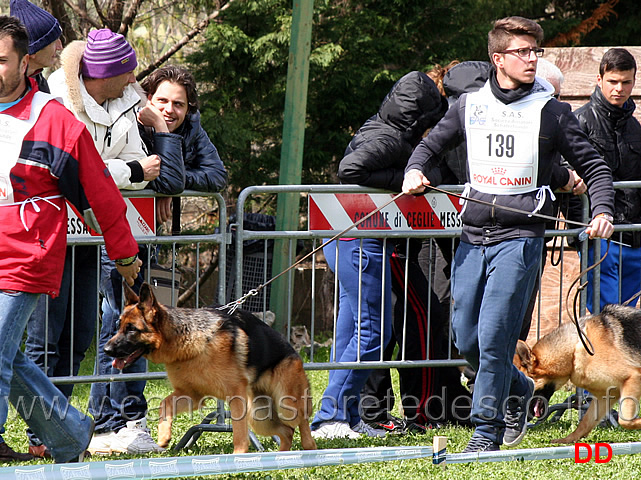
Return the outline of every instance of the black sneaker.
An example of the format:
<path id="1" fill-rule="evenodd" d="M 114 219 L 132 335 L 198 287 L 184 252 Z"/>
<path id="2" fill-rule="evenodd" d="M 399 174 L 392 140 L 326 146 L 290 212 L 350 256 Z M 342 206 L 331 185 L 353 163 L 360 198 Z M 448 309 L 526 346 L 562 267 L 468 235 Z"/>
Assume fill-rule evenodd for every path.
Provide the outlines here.
<path id="1" fill-rule="evenodd" d="M 405 432 L 406 426 L 405 421 L 397 417 L 388 414 L 387 419 L 383 419 L 379 421 L 366 422 L 370 426 L 376 429 L 380 429 L 392 434 L 400 434 Z"/>
<path id="2" fill-rule="evenodd" d="M 486 437 L 481 435 L 480 433 L 474 432 L 466 447 L 462 453 L 475 453 L 480 452 L 499 451 L 500 447 L 497 443 Z"/>
<path id="3" fill-rule="evenodd" d="M 527 429 L 527 405 L 533 394 L 534 390 L 534 382 L 531 378 L 526 376 L 528 387 L 528 392 L 523 397 L 517 398 L 512 398 L 508 400 L 504 417 L 506 427 L 503 440 L 503 445 L 510 446 L 515 446 L 519 444 L 525 436 Z"/>
<path id="4" fill-rule="evenodd" d="M 0 444 L 0 462 L 24 462 L 29 461 L 34 459 L 33 455 L 23 453 L 15 452 L 5 441 Z"/>
<path id="5" fill-rule="evenodd" d="M 430 430 L 440 428 L 443 426 L 436 422 L 429 422 L 425 424 L 415 422 L 406 420 L 406 432 L 410 434 L 426 434 Z"/>

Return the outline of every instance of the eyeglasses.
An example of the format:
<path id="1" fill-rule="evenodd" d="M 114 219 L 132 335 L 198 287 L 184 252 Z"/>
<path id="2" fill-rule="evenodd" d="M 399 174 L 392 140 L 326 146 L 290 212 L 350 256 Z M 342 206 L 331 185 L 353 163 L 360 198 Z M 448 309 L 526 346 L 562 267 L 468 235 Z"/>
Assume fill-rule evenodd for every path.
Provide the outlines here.
<path id="1" fill-rule="evenodd" d="M 525 48 L 511 49 L 500 52 L 497 52 L 503 54 L 512 53 L 516 53 L 520 57 L 529 58 L 532 51 L 536 57 L 540 57 L 544 54 L 544 49 L 539 47 L 535 47 L 533 48 Z"/>

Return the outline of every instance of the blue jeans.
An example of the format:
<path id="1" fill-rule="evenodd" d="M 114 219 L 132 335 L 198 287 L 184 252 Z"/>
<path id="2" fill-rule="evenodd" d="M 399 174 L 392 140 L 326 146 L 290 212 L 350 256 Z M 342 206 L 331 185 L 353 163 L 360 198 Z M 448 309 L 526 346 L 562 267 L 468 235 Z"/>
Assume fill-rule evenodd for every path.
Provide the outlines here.
<path id="1" fill-rule="evenodd" d="M 72 271 L 72 248 L 68 247 L 65 262 L 60 295 L 54 299 L 48 299 L 42 295 L 27 325 L 27 336 L 24 353 L 37 364 L 41 369 L 45 370 L 45 357 L 47 365 L 46 372 L 49 377 L 56 377 L 77 375 L 80 365 L 94 337 L 97 322 L 98 280 L 98 246 L 77 246 L 75 250 L 75 271 Z M 68 398 L 72 395 L 74 384 L 62 384 L 57 387 Z M 72 294 L 72 281 L 75 277 L 73 296 L 73 306 L 71 302 Z"/>
<path id="2" fill-rule="evenodd" d="M 474 388 L 471 420 L 477 432 L 501 445 L 505 427 L 504 410 L 509 395 L 523 396 L 527 391 L 527 382 L 524 375 L 513 365 L 512 361 L 522 322 L 536 278 L 543 245 L 543 238 L 519 238 L 488 246 L 474 245 L 462 241 L 456 252 L 452 269 L 453 331 L 457 348 L 477 373 Z"/>
<path id="3" fill-rule="evenodd" d="M 357 362 L 360 347 L 360 361 L 375 361 L 380 359 L 381 346 L 385 347 L 391 338 L 392 325 L 391 278 L 389 259 L 393 249 L 392 245 L 388 244 L 385 257 L 383 257 L 383 240 L 363 239 L 362 255 L 360 251 L 360 240 L 339 241 L 338 264 L 338 278 L 340 287 L 338 312 L 332 358 L 339 362 Z M 344 421 L 353 426 L 360 422 L 360 393 L 372 369 L 362 370 L 330 370 L 328 386 L 324 392 L 320 407 L 312 423 L 312 429 L 317 429 L 324 421 Z M 336 263 L 336 241 L 324 246 L 324 253 L 330 268 L 334 270 Z M 360 337 L 358 312 L 359 308 L 359 256 L 362 256 Z M 381 330 L 381 302 L 384 293 L 384 322 Z M 384 263 L 386 267 L 384 283 L 382 281 L 382 271 Z"/>
<path id="4" fill-rule="evenodd" d="M 641 248 L 626 247 L 611 243 L 608 254 L 600 265 L 600 305 L 601 309 L 607 304 L 616 304 L 623 303 L 638 293 L 641 289 Z M 588 271 L 587 300 L 586 306 L 589 311 L 593 313 L 593 282 L 594 270 Z M 594 265 L 594 250 L 591 245 L 588 251 L 588 265 Z M 607 240 L 600 239 L 601 257 L 605 254 L 607 247 Z M 622 254 L 621 271 L 619 275 L 619 261 L 620 249 Z M 630 303 L 630 307 L 636 307 L 639 298 Z M 621 286 L 621 298 L 619 298 L 619 282 Z"/>
<path id="5" fill-rule="evenodd" d="M 97 383 L 91 385 L 88 410 L 94 417 L 96 424 L 95 429 L 96 433 L 116 432 L 125 427 L 127 421 L 137 420 L 145 417 L 147 410 L 147 402 L 144 395 L 145 380 L 136 381 Z M 114 262 L 108 258 L 105 248 L 101 246 L 101 274 L 100 285 L 104 298 L 102 304 L 102 320 L 97 355 L 96 375 L 119 375 L 121 371 L 112 367 L 113 359 L 104 353 L 104 347 L 107 342 L 117 331 L 119 327 L 119 319 L 122 303 L 122 277 L 116 270 Z M 122 373 L 143 373 L 147 371 L 147 361 L 142 357 L 122 370 Z M 135 283 L 134 290 L 138 292 L 143 279 L 142 270 Z M 146 261 L 146 254 L 141 249 L 140 258 Z"/>
<path id="6" fill-rule="evenodd" d="M 58 462 L 66 462 L 78 456 L 88 445 L 92 432 L 91 426 L 92 420 L 71 406 L 40 368 L 20 351 L 20 347 L 27 322 L 35 307 L 40 295 L 36 294 L 20 292 L 0 291 L 0 433 L 4 433 L 4 427 L 8 414 L 8 398 L 33 431 L 49 448 L 54 459 Z"/>
<path id="7" fill-rule="evenodd" d="M 94 337 L 97 319 L 98 283 L 98 256 L 99 248 L 95 246 L 77 246 L 75 250 L 75 270 L 72 269 L 72 247 L 67 248 L 59 297 L 47 300 L 44 295 L 40 297 L 35 310 L 27 323 L 27 338 L 25 344 L 25 354 L 50 377 L 77 376 L 82 361 Z M 59 384 L 58 388 L 67 399 L 72 395 L 74 384 Z M 41 445 L 40 441 L 32 432 L 28 431 L 30 445 Z M 73 278 L 73 303 L 71 303 Z"/>

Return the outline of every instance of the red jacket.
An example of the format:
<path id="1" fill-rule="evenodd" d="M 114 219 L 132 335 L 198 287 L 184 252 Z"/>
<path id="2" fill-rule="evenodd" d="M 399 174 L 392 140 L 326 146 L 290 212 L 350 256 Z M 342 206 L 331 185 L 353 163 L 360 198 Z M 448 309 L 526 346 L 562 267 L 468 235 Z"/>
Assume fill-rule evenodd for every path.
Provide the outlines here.
<path id="1" fill-rule="evenodd" d="M 18 161 L 10 172 L 15 204 L 36 197 L 50 197 L 63 194 L 65 198 L 56 198 L 18 205 L 0 205 L 0 289 L 14 290 L 35 293 L 46 293 L 54 297 L 58 295 L 62 276 L 66 248 L 67 220 L 66 197 L 81 213 L 91 208 L 101 227 L 109 256 L 113 259 L 131 257 L 139 251 L 126 218 L 126 205 L 98 152 L 88 131 L 63 105 L 54 100 L 46 104 L 33 128 L 26 134 Z M 29 119 L 32 100 L 37 87 L 31 78 L 31 90 L 20 102 L 3 112 L 19 119 Z"/>

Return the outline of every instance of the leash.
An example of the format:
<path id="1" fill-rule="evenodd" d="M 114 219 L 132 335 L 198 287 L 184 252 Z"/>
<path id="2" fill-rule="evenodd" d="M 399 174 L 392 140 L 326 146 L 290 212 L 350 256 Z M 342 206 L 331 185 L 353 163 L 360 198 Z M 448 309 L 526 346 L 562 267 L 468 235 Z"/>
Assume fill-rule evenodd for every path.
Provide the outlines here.
<path id="1" fill-rule="evenodd" d="M 600 260 L 583 271 L 579 273 L 577 277 L 570 286 L 566 298 L 566 308 L 569 315 L 576 327 L 579 338 L 585 350 L 590 356 L 594 356 L 594 349 L 593 345 L 580 325 L 577 309 L 577 303 L 580 293 L 587 285 L 587 281 L 577 288 L 572 304 L 574 309 L 571 313 L 569 299 L 570 293 L 575 284 L 580 281 L 581 277 L 601 264 L 605 259 L 608 254 L 611 243 L 630 247 L 630 245 L 608 239 L 606 250 Z M 557 217 L 554 217 L 542 214 L 533 214 L 511 207 L 496 205 L 492 203 L 448 192 L 436 187 L 427 187 L 439 192 L 448 194 L 461 199 L 468 200 L 488 206 L 518 213 L 522 213 L 557 222 L 561 222 L 586 227 L 590 226 L 584 223 Z M 584 229 L 578 235 L 578 240 L 582 242 L 588 239 L 588 235 Z M 641 295 L 641 291 L 623 304 L 625 305 Z"/>
<path id="2" fill-rule="evenodd" d="M 219 310 L 228 310 L 230 315 L 234 313 L 249 297 L 257 295 L 261 290 L 280 277 L 313 255 L 325 246 L 359 225 L 401 197 L 404 193 L 402 192 L 395 195 L 386 203 L 380 206 L 362 218 L 320 245 L 304 256 L 286 269 L 259 286 L 251 290 L 237 300 L 230 302 L 225 305 L 218 307 Z"/>
<path id="3" fill-rule="evenodd" d="M 281 272 L 264 283 L 255 288 L 250 290 L 244 295 L 239 298 L 224 305 L 217 307 L 218 310 L 227 311 L 232 314 L 250 297 L 255 296 L 263 289 L 277 279 L 313 255 L 325 246 L 343 235 L 359 225 L 401 197 L 404 193 L 402 192 L 395 195 L 386 203 L 378 207 L 368 214 L 342 231 L 323 243 Z M 498 205 L 492 203 L 447 191 L 434 186 L 428 185 L 425 189 L 430 189 L 434 191 L 458 198 L 465 201 L 469 201 L 490 207 L 521 214 L 546 220 L 565 223 L 587 228 L 590 225 L 585 223 L 552 216 L 539 213 L 534 213 L 508 206 Z M 599 262 L 580 274 L 573 284 L 583 275 L 603 261 L 608 252 L 606 249 L 606 252 Z M 587 235 L 584 229 L 579 235 L 580 240 L 587 238 Z M 581 331 L 579 335 L 589 354 L 590 351 L 583 340 L 584 333 Z M 579 330 L 578 319 L 574 322 Z M 608 239 L 608 250 L 610 241 Z"/>
<path id="4" fill-rule="evenodd" d="M 608 239 L 606 251 L 599 261 L 595 263 L 578 274 L 577 278 L 571 283 L 566 296 L 566 306 L 567 312 L 575 325 L 580 340 L 585 350 L 590 356 L 594 356 L 594 349 L 593 345 L 580 325 L 577 307 L 578 299 L 581 291 L 585 289 L 588 283 L 587 281 L 577 287 L 574 296 L 572 304 L 574 309 L 570 312 L 570 303 L 569 299 L 572 289 L 576 283 L 580 281 L 581 277 L 601 264 L 608 254 L 610 246 L 610 242 Z"/>

